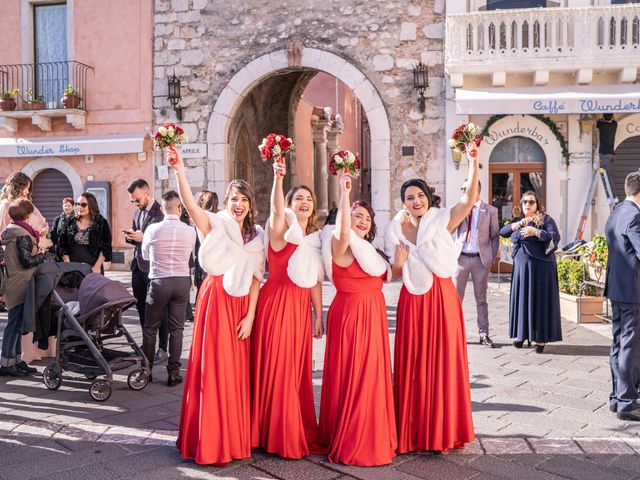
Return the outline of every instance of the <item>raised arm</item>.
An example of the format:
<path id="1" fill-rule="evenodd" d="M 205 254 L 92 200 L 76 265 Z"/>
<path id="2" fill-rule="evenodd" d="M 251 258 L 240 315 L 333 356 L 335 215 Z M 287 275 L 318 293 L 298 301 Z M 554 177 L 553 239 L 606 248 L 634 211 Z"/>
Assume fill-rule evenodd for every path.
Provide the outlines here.
<path id="1" fill-rule="evenodd" d="M 204 235 L 208 234 L 211 229 L 207 212 L 197 205 L 186 176 L 183 162 L 180 154 L 175 148 L 169 147 L 166 151 L 169 164 L 173 163 L 173 167 L 175 171 L 177 180 L 178 190 L 181 202 L 189 214 L 195 225 Z"/>
<path id="2" fill-rule="evenodd" d="M 467 155 L 469 163 L 469 169 L 467 179 L 467 183 L 468 187 L 462 195 L 459 202 L 451 208 L 450 219 L 447 228 L 452 233 L 462 221 L 466 218 L 473 207 L 477 197 L 478 183 L 478 159 L 471 154 L 472 150 L 477 152 L 475 145 L 468 144 L 467 149 Z"/>
<path id="3" fill-rule="evenodd" d="M 287 229 L 285 214 L 285 201 L 283 189 L 283 182 L 286 171 L 286 165 L 274 161 L 273 165 L 274 175 L 271 193 L 271 202 L 269 224 L 269 241 L 272 248 L 278 251 L 285 247 L 284 235 Z"/>
<path id="4" fill-rule="evenodd" d="M 341 194 L 338 206 L 338 210 L 336 220 L 336 227 L 335 234 L 332 239 L 332 254 L 335 258 L 345 254 L 349 247 L 349 243 L 351 232 L 350 191 L 351 183 L 350 175 L 342 173 L 340 180 L 340 184 Z"/>

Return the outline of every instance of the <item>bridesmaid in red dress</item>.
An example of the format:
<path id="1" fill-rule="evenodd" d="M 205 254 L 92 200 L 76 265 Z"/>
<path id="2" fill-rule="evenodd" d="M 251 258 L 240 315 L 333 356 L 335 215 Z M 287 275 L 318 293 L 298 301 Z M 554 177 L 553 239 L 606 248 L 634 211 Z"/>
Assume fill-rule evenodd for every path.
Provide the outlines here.
<path id="1" fill-rule="evenodd" d="M 327 334 L 320 413 L 320 441 L 327 449 L 329 461 L 361 466 L 377 466 L 391 463 L 397 446 L 391 373 L 391 364 L 386 306 L 382 290 L 383 280 L 390 273 L 389 264 L 371 243 L 376 233 L 373 210 L 367 202 L 359 201 L 349 208 L 349 175 L 343 175 L 340 181 L 341 194 L 335 230 L 323 231 L 323 256 L 327 272 L 338 290 L 328 312 Z"/>
<path id="2" fill-rule="evenodd" d="M 252 389 L 251 422 L 252 448 L 261 447 L 284 458 L 299 459 L 310 453 L 317 441 L 317 429 L 312 382 L 312 337 L 321 338 L 323 333 L 322 314 L 322 284 L 324 273 L 320 248 L 320 234 L 317 227 L 314 195 L 308 187 L 300 185 L 292 187 L 285 200 L 282 184 L 287 167 L 274 161 L 274 176 L 271 197 L 271 214 L 266 226 L 267 255 L 270 275 L 260 291 L 252 341 L 251 367 Z M 312 326 L 312 308 L 315 314 L 315 321 Z"/>
<path id="3" fill-rule="evenodd" d="M 459 202 L 450 209 L 438 208 L 439 199 L 422 179 L 407 180 L 401 187 L 401 197 L 404 208 L 389 224 L 385 236 L 385 252 L 394 256 L 392 270 L 395 277 L 403 276 L 403 284 L 398 303 L 394 358 L 394 388 L 398 435 L 398 454 L 413 451 L 445 451 L 450 448 L 462 448 L 474 439 L 464 321 L 460 300 L 451 277 L 456 272 L 458 255 L 451 233 L 471 211 L 478 187 L 478 160 L 469 155 L 468 188 Z"/>
<path id="4" fill-rule="evenodd" d="M 243 180 L 232 180 L 228 186 L 224 201 L 225 209 L 217 213 L 209 212 L 197 206 L 186 178 L 182 161 L 176 151 L 168 154 L 176 160 L 175 168 L 180 197 L 196 226 L 201 243 L 199 254 L 200 265 L 208 274 L 202 285 L 197 299 L 191 346 L 184 388 L 177 447 L 183 459 L 192 458 L 199 464 L 223 465 L 234 459 L 242 459 L 251 457 L 250 426 L 250 345 L 247 339 L 251 332 L 264 265 L 263 230 L 254 224 L 257 214 L 252 188 Z"/>

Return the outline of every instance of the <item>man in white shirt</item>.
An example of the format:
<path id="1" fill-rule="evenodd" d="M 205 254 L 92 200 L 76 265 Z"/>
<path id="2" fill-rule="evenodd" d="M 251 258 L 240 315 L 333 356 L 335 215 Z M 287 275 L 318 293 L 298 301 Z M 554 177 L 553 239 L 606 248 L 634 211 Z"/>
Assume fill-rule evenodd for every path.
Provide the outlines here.
<path id="1" fill-rule="evenodd" d="M 479 343 L 494 349 L 495 345 L 489 336 L 489 326 L 487 296 L 488 278 L 491 265 L 496 257 L 499 245 L 499 235 L 498 212 L 496 208 L 480 200 L 480 192 L 481 188 L 479 184 L 478 194 L 475 204 L 467 219 L 462 222 L 456 232 L 456 243 L 460 252 L 457 271 L 453 279 L 461 300 L 463 300 L 469 275 L 471 275 L 474 288 L 477 312 L 477 322 L 479 333 Z M 466 181 L 461 188 L 462 192 L 466 192 L 467 186 Z"/>
<path id="2" fill-rule="evenodd" d="M 180 220 L 182 208 L 178 194 L 174 191 L 168 191 L 163 195 L 161 204 L 164 215 L 163 221 L 148 226 L 144 234 L 142 244 L 142 257 L 150 262 L 149 277 L 150 281 L 146 302 L 142 349 L 149 360 L 153 364 L 156 337 L 163 313 L 168 311 L 169 343 L 168 378 L 167 385 L 173 386 L 183 382 L 180 373 L 182 348 L 186 306 L 188 301 L 191 283 L 189 263 L 189 257 L 195 246 L 196 236 L 195 229 Z"/>

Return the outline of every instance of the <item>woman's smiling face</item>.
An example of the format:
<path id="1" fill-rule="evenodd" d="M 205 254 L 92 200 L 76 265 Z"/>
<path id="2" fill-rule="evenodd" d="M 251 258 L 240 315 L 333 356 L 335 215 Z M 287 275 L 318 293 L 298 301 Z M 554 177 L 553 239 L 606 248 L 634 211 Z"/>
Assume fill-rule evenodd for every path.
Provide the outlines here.
<path id="1" fill-rule="evenodd" d="M 429 198 L 423 190 L 416 186 L 409 186 L 405 192 L 405 198 L 403 204 L 404 208 L 408 211 L 411 216 L 415 218 L 420 217 L 426 213 L 430 206 L 429 203 Z"/>

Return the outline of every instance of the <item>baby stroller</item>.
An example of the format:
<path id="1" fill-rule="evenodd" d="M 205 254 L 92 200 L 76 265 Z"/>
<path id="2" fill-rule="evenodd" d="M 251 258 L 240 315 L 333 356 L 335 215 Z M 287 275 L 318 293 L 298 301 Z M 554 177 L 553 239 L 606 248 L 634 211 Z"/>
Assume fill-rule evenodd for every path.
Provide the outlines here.
<path id="1" fill-rule="evenodd" d="M 43 371 L 43 383 L 51 390 L 57 390 L 62 382 L 62 371 L 68 371 L 81 374 L 93 381 L 89 389 L 90 396 L 97 401 L 105 401 L 110 397 L 113 372 L 140 365 L 128 374 L 127 383 L 132 390 L 143 390 L 149 382 L 149 363 L 144 354 L 122 323 L 122 313 L 136 303 L 136 299 L 130 295 L 122 283 L 111 280 L 99 274 L 93 273 L 88 265 L 79 263 L 45 263 L 37 267 L 33 280 L 36 300 L 44 298 L 37 309 L 38 314 L 49 309 L 49 317 L 57 319 L 57 342 L 55 362 Z M 111 348 L 118 346 L 131 347 L 123 350 Z M 95 379 L 103 374 L 107 379 Z"/>

